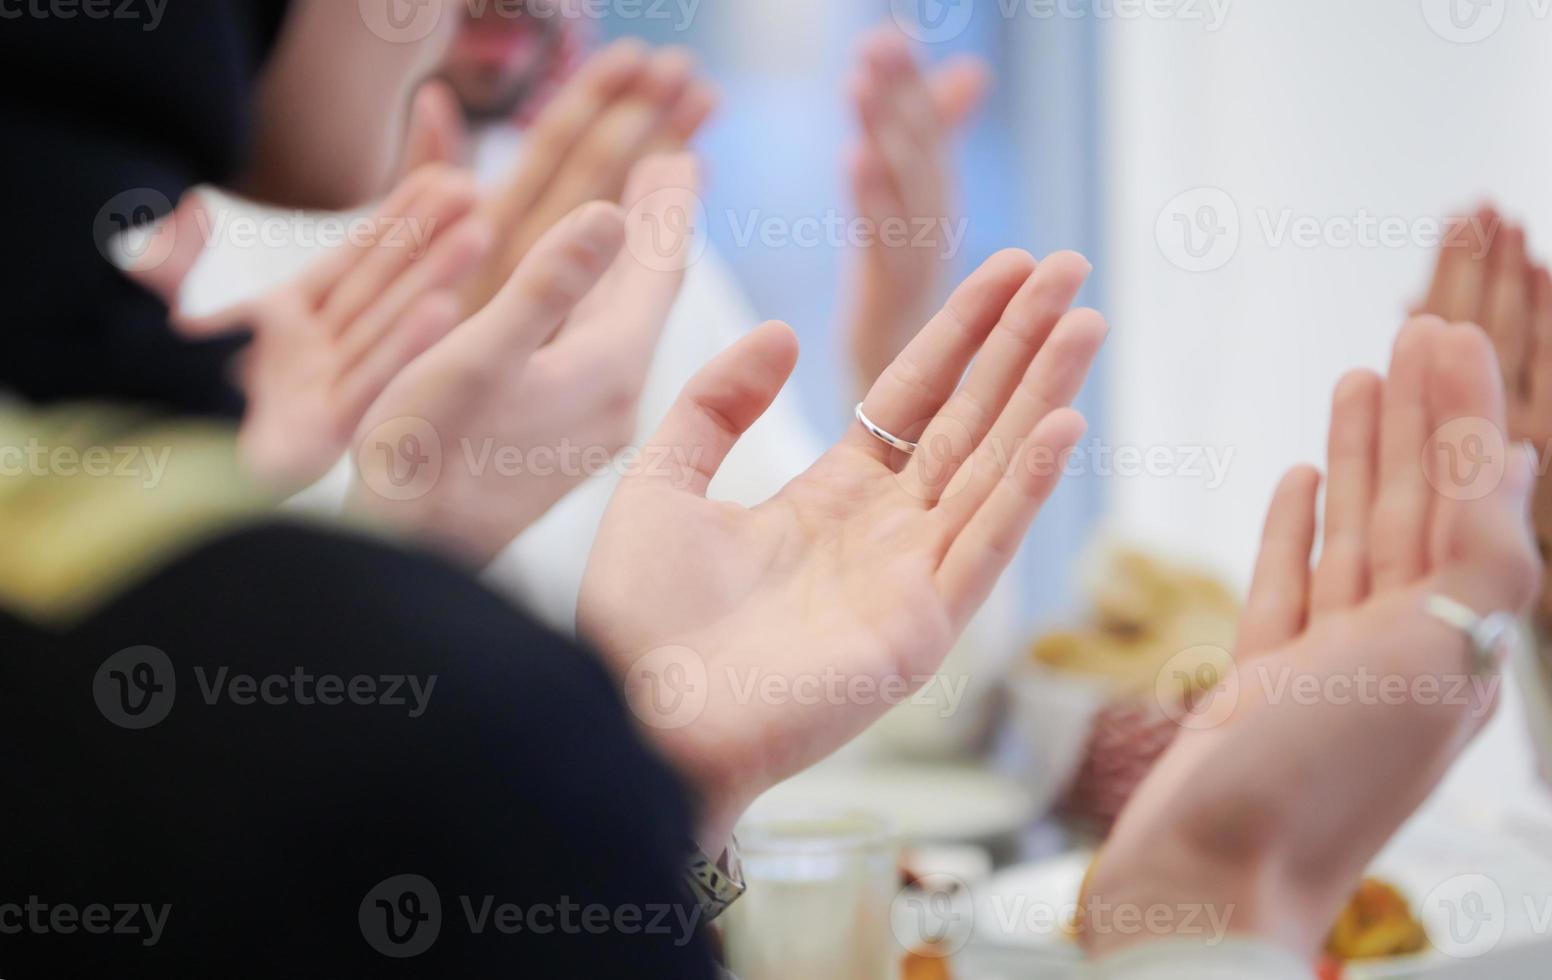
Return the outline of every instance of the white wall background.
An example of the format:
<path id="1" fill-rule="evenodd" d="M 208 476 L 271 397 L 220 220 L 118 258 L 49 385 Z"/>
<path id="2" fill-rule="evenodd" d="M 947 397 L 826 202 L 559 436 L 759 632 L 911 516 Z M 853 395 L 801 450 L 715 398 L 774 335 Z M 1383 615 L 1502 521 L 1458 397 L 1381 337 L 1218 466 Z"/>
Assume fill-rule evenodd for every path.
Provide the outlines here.
<path id="1" fill-rule="evenodd" d="M 1434 251 L 1421 242 L 1398 247 L 1300 247 L 1268 238 L 1262 218 L 1275 226 L 1283 215 L 1352 222 L 1363 216 L 1399 218 L 1418 227 L 1490 197 L 1530 224 L 1533 250 L 1552 252 L 1552 5 L 1541 0 L 1233 0 L 1221 30 L 1185 18 L 1113 20 L 1101 31 L 1105 72 L 1108 276 L 1112 340 L 1110 438 L 1119 446 L 1205 446 L 1235 453 L 1227 479 L 1216 491 L 1181 476 L 1111 479 L 1112 522 L 1120 533 L 1207 561 L 1245 582 L 1267 499 L 1282 470 L 1298 461 L 1322 462 L 1331 387 L 1350 366 L 1384 367 L 1395 331 L 1426 284 Z M 1446 792 L 1460 808 L 1487 805 L 1530 783 L 1529 750 L 1517 701 L 1512 698 L 1487 738 L 1458 767 Z M 1213 272 L 1183 271 L 1180 233 L 1166 214 L 1166 235 L 1156 234 L 1161 214 L 1182 191 L 1214 187 L 1234 200 L 1241 240 L 1231 260 Z M 1455 30 L 1448 19 L 1451 2 L 1463 15 L 1480 6 L 1476 30 Z M 1496 25 L 1497 29 L 1474 43 L 1459 43 Z M 1206 197 L 1188 199 L 1188 218 Z"/>
<path id="2" fill-rule="evenodd" d="M 1215 491 L 1187 477 L 1113 479 L 1114 521 L 1128 533 L 1206 559 L 1232 575 L 1247 577 L 1265 503 L 1281 471 L 1297 461 L 1321 462 L 1332 386 L 1347 367 L 1383 367 L 1407 306 L 1425 287 L 1433 255 L 1423 246 L 1304 248 L 1271 240 L 1262 227 L 1284 216 L 1353 221 L 1365 214 L 1423 224 L 1491 197 L 1530 222 L 1534 248 L 1552 252 L 1552 7 L 1547 0 L 1490 0 L 1482 5 L 1481 30 L 1502 16 L 1501 28 L 1477 44 L 1454 43 L 1432 29 L 1458 1 L 1466 11 L 1475 0 L 1232 0 L 1221 30 L 1185 18 L 1113 20 L 1104 29 L 1109 302 L 1114 327 L 1110 435 L 1119 446 L 1207 446 L 1235 453 L 1227 482 Z M 1237 205 L 1241 240 L 1232 260 L 1215 272 L 1183 272 L 1165 253 L 1178 255 L 1179 229 L 1155 235 L 1161 212 L 1180 193 L 1203 186 L 1225 191 Z"/>

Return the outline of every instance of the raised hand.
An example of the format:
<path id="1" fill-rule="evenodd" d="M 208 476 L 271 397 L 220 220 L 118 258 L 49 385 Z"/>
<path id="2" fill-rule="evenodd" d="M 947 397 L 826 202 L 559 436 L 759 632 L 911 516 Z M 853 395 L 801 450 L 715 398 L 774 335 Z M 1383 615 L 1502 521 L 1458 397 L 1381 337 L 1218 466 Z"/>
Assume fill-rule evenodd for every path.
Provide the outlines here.
<path id="1" fill-rule="evenodd" d="M 1322 556 L 1311 572 L 1319 473 L 1305 466 L 1291 471 L 1274 494 L 1244 622 L 1238 671 L 1186 719 L 1185 729 L 1126 808 L 1092 875 L 1084 911 L 1196 907 L 1228 914 L 1230 931 L 1257 935 L 1313 959 L 1331 922 L 1375 854 L 1422 801 L 1489 716 L 1497 697 L 1498 674 L 1475 663 L 1465 633 L 1425 611 L 1430 596 L 1444 596 L 1482 615 L 1521 610 L 1535 591 L 1539 569 L 1525 517 L 1534 477 L 1531 453 L 1502 437 L 1508 419 L 1498 365 L 1487 336 L 1477 328 L 1424 317 L 1408 323 L 1396 343 L 1389 379 L 1357 371 L 1341 381 L 1333 405 Z M 1109 913 L 1085 916 L 1085 944 L 1100 955 L 1152 936 L 1118 928 Z"/>
<path id="2" fill-rule="evenodd" d="M 433 167 L 416 172 L 393 192 L 370 223 L 370 231 L 318 261 L 298 279 L 263 296 L 204 319 L 176 318 L 178 328 L 191 336 L 211 336 L 247 328 L 253 336 L 240 361 L 241 385 L 248 402 L 239 435 L 239 450 L 246 465 L 257 477 L 283 491 L 297 490 L 322 476 L 346 451 L 361 419 L 395 375 L 457 325 L 460 309 L 454 287 L 490 249 L 490 230 L 472 212 L 476 198 L 472 182 L 449 168 Z M 209 225 L 187 212 L 176 220 L 181 229 Z"/>
<path id="3" fill-rule="evenodd" d="M 465 290 L 467 309 L 480 309 L 497 293 L 539 238 L 565 215 L 590 200 L 618 201 L 633 167 L 648 155 L 681 151 L 715 109 L 715 89 L 695 76 L 695 61 L 689 53 L 676 47 L 653 52 L 637 41 L 616 42 L 591 58 L 563 87 L 530 127 L 521 159 L 509 177 L 481 205 L 480 212 L 497 230 L 499 246 Z"/>
<path id="4" fill-rule="evenodd" d="M 622 678 L 631 705 L 660 746 L 699 790 L 708 808 L 701 843 L 714 852 L 752 797 L 840 747 L 885 712 L 888 690 L 912 690 L 926 682 L 1016 551 L 1085 425 L 1070 407 L 1108 330 L 1099 314 L 1069 307 L 1090 269 L 1082 257 L 1058 253 L 1038 265 L 1023 252 L 1003 252 L 969 278 L 872 387 L 863 411 L 877 426 L 922 446 L 909 457 L 854 424 L 843 439 L 771 500 L 752 509 L 706 500 L 707 486 L 742 433 L 767 409 L 793 369 L 797 348 L 789 327 L 769 322 L 720 355 L 692 379 L 610 504 L 589 562 L 579 601 L 579 630 L 601 648 Z"/>
<path id="5" fill-rule="evenodd" d="M 985 98 L 990 76 L 983 60 L 970 56 L 955 58 L 929 74 L 921 71 L 907 40 L 896 30 L 882 28 L 865 39 L 851 94 L 863 133 L 849 161 L 854 207 L 876 233 L 855 259 L 846 328 L 858 390 L 864 392 L 896 356 L 940 302 L 951 267 L 954 222 L 952 140 Z M 921 234 L 921 221 L 935 223 L 929 234 Z"/>
<path id="6" fill-rule="evenodd" d="M 1552 272 L 1530 258 L 1525 228 L 1506 220 L 1492 207 L 1484 207 L 1468 218 L 1455 220 L 1441 249 L 1428 295 L 1418 311 L 1451 320 L 1475 323 L 1484 329 L 1492 340 L 1503 373 L 1507 405 L 1508 432 L 1513 439 L 1530 441 L 1543 459 L 1552 458 Z M 1535 497 L 1532 517 L 1544 558 L 1552 552 L 1552 482 L 1542 472 Z M 1539 613 L 1544 622 L 1552 622 L 1552 596 L 1542 595 Z"/>
<path id="7" fill-rule="evenodd" d="M 352 504 L 481 567 L 568 492 L 609 465 L 635 435 L 638 401 L 656 345 L 687 268 L 692 239 L 674 230 L 689 228 L 681 219 L 692 212 L 699 175 L 692 156 L 652 157 L 637 166 L 625 196 L 633 205 L 628 228 L 621 208 L 600 201 L 584 206 L 542 237 L 492 303 L 403 372 L 372 408 L 358 435 Z"/>

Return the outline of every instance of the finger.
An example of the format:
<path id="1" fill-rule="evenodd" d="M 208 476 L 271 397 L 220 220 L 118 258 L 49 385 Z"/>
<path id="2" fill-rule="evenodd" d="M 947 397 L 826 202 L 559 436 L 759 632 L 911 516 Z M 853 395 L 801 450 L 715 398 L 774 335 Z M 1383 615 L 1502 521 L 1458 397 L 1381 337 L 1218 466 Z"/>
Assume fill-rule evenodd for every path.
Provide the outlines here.
<path id="1" fill-rule="evenodd" d="M 375 233 L 371 235 L 355 237 L 344 245 L 332 249 L 322 257 L 309 265 L 297 279 L 296 284 L 317 308 L 321 308 L 331 291 L 353 271 L 375 249 L 377 237 Z M 448 174 L 448 168 L 435 165 L 416 170 L 397 184 L 372 216 L 373 228 L 377 228 L 385 217 L 406 215 L 432 184 Z"/>
<path id="2" fill-rule="evenodd" d="M 962 464 L 988 436 L 1048 339 L 1073 302 L 1093 267 L 1077 253 L 1061 252 L 1044 259 L 1008 305 L 975 358 L 965 382 L 950 397 L 923 434 L 918 450 L 900 476 L 907 492 L 928 503 L 934 503 Z M 1023 438 L 1038 420 L 1057 405 L 1052 404 L 1018 424 L 1004 448 Z M 1040 399 L 1047 393 L 1043 388 L 1030 392 Z M 1037 376 L 1032 381 L 1038 385 L 1048 380 Z"/>
<path id="3" fill-rule="evenodd" d="M 615 42 L 587 60 L 540 113 L 527 133 L 524 153 L 515 170 L 489 205 L 498 228 L 505 228 L 522 219 L 567 164 L 574 149 L 614 101 L 637 84 L 651 62 L 648 46 L 637 40 L 627 39 Z"/>
<path id="4" fill-rule="evenodd" d="M 668 49 L 656 54 L 641 86 L 629 97 L 615 101 L 581 140 L 554 184 L 527 220 L 537 227 L 545 227 L 550 215 L 589 200 L 619 200 L 632 167 L 645 156 L 655 139 L 661 134 L 670 110 L 687 90 L 695 72 L 695 58 L 684 49 Z"/>
<path id="5" fill-rule="evenodd" d="M 434 79 L 423 84 L 416 93 L 412 107 L 403 168 L 406 175 L 426 166 L 434 164 L 459 164 L 463 162 L 464 130 L 462 111 L 455 92 L 446 82 Z"/>
<path id="6" fill-rule="evenodd" d="M 977 445 L 969 461 L 957 470 L 951 482 L 942 490 L 937 512 L 950 529 L 962 527 L 980 508 L 994 491 L 1012 453 L 1048 415 L 1072 404 L 1109 332 L 1103 316 L 1090 309 L 1077 309 L 1063 316 L 1028 368 L 1009 401 L 995 421 L 988 435 Z"/>
<path id="7" fill-rule="evenodd" d="M 1552 419 L 1552 274 L 1544 267 L 1537 266 L 1532 273 L 1532 341 L 1530 353 L 1530 404 L 1533 417 L 1539 424 L 1537 431 L 1545 431 Z M 1546 454 L 1552 446 L 1535 446 L 1539 453 Z"/>
<path id="8" fill-rule="evenodd" d="M 670 107 L 662 122 L 661 132 L 653 141 L 648 151 L 653 153 L 672 153 L 681 152 L 699 132 L 714 113 L 720 100 L 717 88 L 709 82 L 697 80 L 691 82 L 677 102 Z"/>
<path id="9" fill-rule="evenodd" d="M 1235 658 L 1251 656 L 1271 650 L 1297 637 L 1305 629 L 1310 597 L 1310 561 L 1316 530 L 1316 512 L 1321 475 L 1313 466 L 1298 466 L 1288 472 L 1279 483 L 1269 507 L 1250 591 L 1242 614 L 1235 649 Z"/>
<path id="10" fill-rule="evenodd" d="M 1006 250 L 991 257 L 954 292 L 943 309 L 908 344 L 872 386 L 863 403 L 863 411 L 873 423 L 901 439 L 917 440 L 957 386 L 964 372 L 1002 316 L 1010 302 L 1037 267 L 1033 258 L 1021 250 Z M 897 453 L 854 421 L 842 442 L 891 466 L 900 465 Z"/>
<path id="11" fill-rule="evenodd" d="M 1428 311 L 1442 317 L 1448 321 L 1481 323 L 1486 313 L 1488 270 L 1486 259 L 1490 243 L 1497 232 L 1499 219 L 1492 209 L 1484 208 L 1454 227 L 1454 232 L 1445 242 L 1445 250 L 1451 253 L 1447 266 L 1441 268 L 1444 278 L 1439 288 L 1440 300 L 1437 305 L 1430 304 Z"/>
<path id="12" fill-rule="evenodd" d="M 342 333 L 407 270 L 437 237 L 456 226 L 473 208 L 478 197 L 472 176 L 452 169 L 438 167 L 424 192 L 402 214 L 382 210 L 375 222 L 372 246 L 326 295 L 320 308 L 324 320 Z"/>
<path id="13" fill-rule="evenodd" d="M 698 205 L 699 167 L 693 154 L 647 157 L 633 171 L 623 200 L 630 209 L 626 216 L 626 246 L 598 286 L 579 304 L 572 319 L 573 325 L 557 343 L 606 344 L 644 373 L 681 287 L 696 234 L 692 219 Z"/>
<path id="14" fill-rule="evenodd" d="M 938 586 L 947 603 L 952 622 L 961 628 L 982 604 L 1017 553 L 1036 515 L 1057 485 L 1069 455 L 1086 430 L 1086 422 L 1077 411 L 1062 408 L 1043 419 L 1013 457 L 1007 471 L 985 503 L 951 543 L 937 572 Z"/>
<path id="15" fill-rule="evenodd" d="M 1469 492 L 1438 496 L 1440 517 L 1435 526 L 1435 555 L 1448 593 L 1481 613 L 1502 610 L 1518 611 L 1532 598 L 1540 569 L 1528 521 L 1529 500 L 1535 481 L 1533 454 L 1523 444 L 1488 448 L 1497 459 L 1482 461 L 1483 447 L 1471 443 L 1482 438 L 1482 426 L 1504 426 L 1504 399 L 1498 370 L 1490 344 L 1479 331 L 1463 325 L 1449 328 L 1435 346 L 1430 383 L 1430 396 L 1438 433 L 1430 449 L 1455 460 L 1482 460 L 1477 481 L 1464 485 Z M 1445 425 L 1458 420 L 1478 420 L 1481 424 Z"/>
<path id="16" fill-rule="evenodd" d="M 941 141 L 936 132 L 929 97 L 907 52 L 903 77 L 896 77 L 882 68 L 877 60 L 870 60 L 854 89 L 854 98 L 859 105 L 865 136 L 885 165 L 895 194 L 904 204 L 907 212 L 916 215 L 934 216 L 942 209 L 938 202 L 944 184 Z M 906 95 L 903 90 L 915 91 L 914 97 Z"/>
<path id="17" fill-rule="evenodd" d="M 135 251 L 125 270 L 126 274 L 172 309 L 179 307 L 179 292 L 185 280 L 205 251 L 211 234 L 212 221 L 207 203 L 198 191 L 188 191 L 170 215 L 152 230 L 136 229 L 126 234 L 143 234 L 149 236 Z"/>
<path id="18" fill-rule="evenodd" d="M 713 359 L 692 377 L 643 452 L 643 468 L 631 478 L 650 480 L 703 496 L 723 461 L 739 439 L 768 409 L 795 368 L 798 350 L 796 337 L 789 326 L 774 321 L 765 323 Z"/>
<path id="19" fill-rule="evenodd" d="M 991 87 L 990 68 L 984 59 L 973 55 L 961 55 L 948 60 L 930 74 L 928 85 L 937 115 L 945 129 L 956 130 L 964 126 L 984 102 Z"/>
<path id="20" fill-rule="evenodd" d="M 449 334 L 459 322 L 462 306 L 455 291 L 440 291 L 421 296 L 398 321 L 394 330 L 379 343 L 367 350 L 353 369 L 343 375 L 336 391 L 335 402 L 345 434 L 353 432 L 372 405 L 392 381 L 411 363 Z"/>
<path id="21" fill-rule="evenodd" d="M 434 242 L 423 257 L 413 262 L 353 323 L 346 325 L 340 337 L 339 352 L 343 368 L 348 372 L 400 328 L 399 320 L 427 295 L 454 287 L 477 266 L 493 245 L 493 232 L 485 220 L 476 215 L 469 215 Z"/>
<path id="22" fill-rule="evenodd" d="M 1443 240 L 1437 254 L 1434 271 L 1426 298 L 1410 312 L 1413 316 L 1426 314 L 1448 319 L 1448 314 L 1455 306 L 1454 292 L 1461 273 L 1458 267 L 1469 261 L 1469 254 L 1464 246 L 1463 236 L 1467 234 L 1469 217 L 1452 218 L 1446 225 Z"/>
<path id="23" fill-rule="evenodd" d="M 623 215 L 617 205 L 591 201 L 553 227 L 528 254 L 493 300 L 462 327 L 453 340 L 468 345 L 471 362 L 505 366 L 522 362 L 559 329 L 585 295 L 594 288 L 620 252 L 624 241 Z"/>
<path id="24" fill-rule="evenodd" d="M 1432 487 L 1430 522 L 1430 562 L 1435 571 L 1450 562 L 1465 502 L 1490 496 L 1505 475 L 1507 436 L 1506 402 L 1498 363 L 1490 341 L 1480 329 L 1471 324 L 1455 324 L 1444 329 L 1434 344 L 1430 360 L 1428 399 L 1430 416 L 1430 436 L 1426 446 L 1425 462 Z"/>
<path id="25" fill-rule="evenodd" d="M 1430 433 L 1430 410 L 1427 397 L 1433 347 L 1446 328 L 1443 321 L 1435 317 L 1418 317 L 1404 326 L 1396 339 L 1382 397 L 1381 411 L 1378 488 L 1370 528 L 1369 553 L 1371 587 L 1377 592 L 1409 584 L 1428 572 L 1428 530 L 1433 492 L 1424 469 L 1424 450 Z"/>
<path id="26" fill-rule="evenodd" d="M 1377 484 L 1380 408 L 1384 383 L 1371 371 L 1354 371 L 1341 378 L 1334 395 L 1329 435 L 1325 521 L 1321 552 L 1311 583 L 1310 618 L 1315 619 L 1361 602 L 1369 594 L 1367 549 L 1370 521 Z"/>
<path id="27" fill-rule="evenodd" d="M 937 112 L 934 99 L 907 39 L 897 31 L 885 29 L 876 32 L 864 41 L 864 59 L 875 80 L 888 119 L 899 126 L 901 131 L 918 152 L 935 150 L 940 147 L 944 128 Z"/>
<path id="28" fill-rule="evenodd" d="M 1529 313 L 1530 301 L 1527 291 L 1528 282 L 1526 271 L 1525 232 L 1517 226 L 1505 225 L 1495 239 L 1490 254 L 1488 291 L 1483 326 L 1492 340 L 1504 375 L 1506 391 L 1515 397 L 1525 390 L 1524 352 L 1529 342 Z"/>

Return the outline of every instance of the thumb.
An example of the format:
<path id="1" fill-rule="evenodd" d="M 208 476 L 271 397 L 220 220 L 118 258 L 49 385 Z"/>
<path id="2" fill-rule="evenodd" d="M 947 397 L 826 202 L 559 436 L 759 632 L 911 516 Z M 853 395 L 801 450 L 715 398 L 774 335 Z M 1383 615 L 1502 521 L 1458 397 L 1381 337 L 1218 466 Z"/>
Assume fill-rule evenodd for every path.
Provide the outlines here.
<path id="1" fill-rule="evenodd" d="M 467 321 L 452 339 L 471 346 L 477 359 L 496 364 L 521 363 L 556 334 L 586 296 L 596 287 L 625 245 L 624 214 L 617 205 L 594 201 L 577 208 L 539 239 L 492 301 Z"/>
<path id="2" fill-rule="evenodd" d="M 703 496 L 722 463 L 744 433 L 766 412 L 792 373 L 798 354 L 797 339 L 791 328 L 782 322 L 768 321 L 721 353 L 692 377 L 647 446 L 642 459 L 653 471 L 637 473 L 634 477 L 664 482 L 675 488 Z"/>
<path id="3" fill-rule="evenodd" d="M 179 290 L 206 248 L 211 232 L 211 218 L 208 206 L 198 190 L 191 190 L 181 199 L 171 215 L 155 226 L 133 230 L 127 234 L 138 236 L 137 240 L 122 246 L 124 271 L 130 278 L 162 300 L 165 305 L 176 309 Z"/>
<path id="4" fill-rule="evenodd" d="M 1433 352 L 1430 377 L 1430 401 L 1437 427 L 1429 445 L 1430 477 L 1436 492 L 1435 558 L 1450 593 L 1479 612 L 1520 611 L 1533 597 L 1540 572 L 1529 519 L 1530 498 L 1536 484 L 1536 453 L 1523 443 L 1505 445 L 1502 383 L 1490 341 L 1477 327 L 1457 324 L 1440 337 Z"/>

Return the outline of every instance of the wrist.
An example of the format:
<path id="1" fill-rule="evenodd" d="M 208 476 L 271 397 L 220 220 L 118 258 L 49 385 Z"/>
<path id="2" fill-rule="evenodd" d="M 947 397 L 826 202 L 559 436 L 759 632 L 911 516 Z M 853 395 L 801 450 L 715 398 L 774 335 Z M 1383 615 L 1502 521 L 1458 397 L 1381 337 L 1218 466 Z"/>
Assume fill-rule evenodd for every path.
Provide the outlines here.
<path id="1" fill-rule="evenodd" d="M 1249 938 L 1300 957 L 1313 959 L 1322 944 L 1333 913 L 1325 913 L 1324 889 L 1310 889 L 1270 855 L 1252 856 L 1237 852 L 1232 860 L 1181 838 L 1162 841 L 1156 837 L 1128 853 L 1103 853 L 1079 908 L 1081 941 L 1090 959 L 1100 959 L 1146 943 L 1170 940 L 1215 947 L 1232 938 Z"/>

